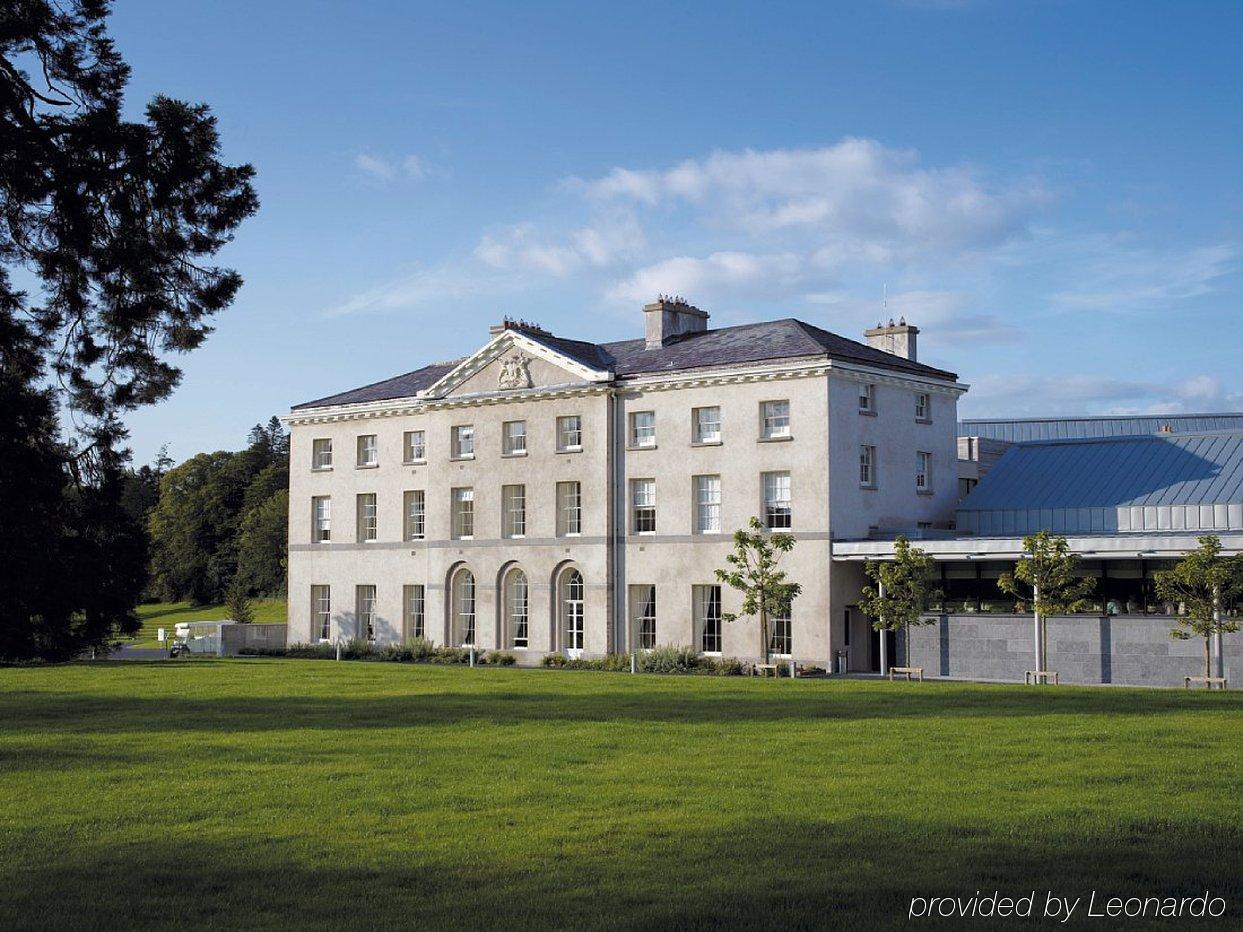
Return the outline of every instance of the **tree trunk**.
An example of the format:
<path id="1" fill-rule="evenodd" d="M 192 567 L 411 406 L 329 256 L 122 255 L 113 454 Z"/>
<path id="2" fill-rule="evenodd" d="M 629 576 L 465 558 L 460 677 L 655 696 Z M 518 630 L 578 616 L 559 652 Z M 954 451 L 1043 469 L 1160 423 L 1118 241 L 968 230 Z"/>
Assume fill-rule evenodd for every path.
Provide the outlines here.
<path id="1" fill-rule="evenodd" d="M 1038 586 L 1033 586 L 1033 604 L 1034 638 L 1035 668 L 1038 672 L 1043 670 L 1041 618 L 1038 608 L 1039 592 Z"/>
<path id="2" fill-rule="evenodd" d="M 761 655 L 765 664 L 768 664 L 770 659 L 767 614 L 766 607 L 762 597 L 759 617 L 760 623 L 761 651 Z"/>
<path id="3" fill-rule="evenodd" d="M 883 677 L 887 671 L 888 662 L 887 651 L 887 629 L 883 616 L 877 620 L 880 622 L 879 633 L 879 661 L 880 673 Z M 883 601 L 885 594 L 885 588 L 882 580 L 878 584 L 878 595 Z"/>
<path id="4" fill-rule="evenodd" d="M 1224 666 L 1219 589 L 1215 587 L 1214 594 L 1213 631 L 1212 635 L 1213 641 L 1213 649 L 1215 656 L 1215 666 L 1214 677 L 1224 678 Z"/>
<path id="5" fill-rule="evenodd" d="M 1211 635 L 1206 634 L 1204 639 L 1205 655 L 1205 689 L 1212 688 L 1209 679 L 1211 675 L 1211 653 L 1210 649 L 1211 639 Z"/>
<path id="6" fill-rule="evenodd" d="M 905 665 L 909 668 L 911 665 L 911 653 L 910 630 L 910 625 L 907 621 L 904 626 L 905 656 Z"/>
<path id="7" fill-rule="evenodd" d="M 1048 615 L 1041 615 L 1041 655 L 1042 669 L 1046 670 L 1049 668 L 1048 651 Z"/>

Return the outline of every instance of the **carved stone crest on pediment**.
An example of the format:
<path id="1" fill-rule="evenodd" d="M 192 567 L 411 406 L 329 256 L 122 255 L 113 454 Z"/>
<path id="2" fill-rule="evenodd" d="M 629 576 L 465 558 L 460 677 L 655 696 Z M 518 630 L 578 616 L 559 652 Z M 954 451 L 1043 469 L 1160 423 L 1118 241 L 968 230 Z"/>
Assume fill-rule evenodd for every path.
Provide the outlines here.
<path id="1" fill-rule="evenodd" d="M 502 359 L 498 379 L 498 387 L 502 389 L 516 389 L 529 388 L 532 384 L 529 371 L 530 357 L 521 351 L 517 351 Z"/>

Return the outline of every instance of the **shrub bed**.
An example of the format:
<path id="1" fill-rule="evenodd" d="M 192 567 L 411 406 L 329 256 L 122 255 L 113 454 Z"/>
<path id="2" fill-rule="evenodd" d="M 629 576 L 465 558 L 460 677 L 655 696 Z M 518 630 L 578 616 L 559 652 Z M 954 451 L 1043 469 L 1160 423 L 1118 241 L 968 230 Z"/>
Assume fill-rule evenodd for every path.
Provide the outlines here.
<path id="1" fill-rule="evenodd" d="M 717 659 L 703 656 L 688 647 L 665 645 L 638 654 L 636 666 L 639 672 L 664 674 L 741 675 L 747 670 L 740 661 L 732 658 Z M 549 668 L 625 672 L 630 670 L 631 654 L 609 655 L 603 658 L 587 659 L 570 659 L 559 653 L 544 655 L 540 665 Z"/>
<path id="2" fill-rule="evenodd" d="M 402 644 L 378 645 L 356 638 L 341 642 L 341 657 L 345 660 L 410 663 L 469 664 L 469 649 L 435 645 L 425 638 L 413 638 Z M 637 654 L 637 670 L 645 673 L 731 676 L 744 674 L 748 669 L 741 661 L 732 658 L 716 659 L 700 655 L 688 647 L 665 645 Z M 570 659 L 559 653 L 544 655 L 539 664 L 545 668 L 623 672 L 630 671 L 631 655 L 627 653 L 589 659 L 581 658 Z M 284 657 L 298 659 L 336 659 L 337 645 L 330 643 L 311 644 L 293 644 L 282 650 L 262 648 L 245 648 L 239 653 L 249 656 Z M 505 651 L 476 651 L 475 660 L 477 665 L 512 666 L 518 661 L 515 654 Z"/>
<path id="3" fill-rule="evenodd" d="M 348 660 L 411 663 L 466 664 L 470 663 L 470 649 L 435 645 L 425 638 L 415 638 L 401 644 L 376 645 L 363 639 L 354 638 L 341 643 L 341 659 Z M 330 643 L 312 644 L 293 644 L 282 650 L 258 648 L 245 648 L 238 653 L 251 656 L 275 656 L 299 659 L 336 659 L 337 645 Z M 476 651 L 475 663 L 509 667 L 517 661 L 511 652 L 495 651 Z"/>

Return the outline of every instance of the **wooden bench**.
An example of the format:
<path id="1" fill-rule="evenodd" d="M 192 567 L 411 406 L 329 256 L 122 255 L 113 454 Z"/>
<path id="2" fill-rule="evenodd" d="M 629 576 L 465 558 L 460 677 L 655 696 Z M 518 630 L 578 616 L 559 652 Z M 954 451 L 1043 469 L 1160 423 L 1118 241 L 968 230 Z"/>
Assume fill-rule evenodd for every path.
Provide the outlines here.
<path id="1" fill-rule="evenodd" d="M 1053 685 L 1060 685 L 1058 671 L 1025 671 L 1025 684 L 1030 685 L 1043 683 L 1048 684 L 1051 677 Z"/>
<path id="2" fill-rule="evenodd" d="M 917 676 L 919 683 L 923 681 L 924 668 L 920 667 L 911 667 L 891 666 L 888 671 L 889 679 L 893 682 L 895 674 L 905 675 L 907 682 L 911 681 L 912 676 Z"/>
<path id="3" fill-rule="evenodd" d="M 1202 684 L 1207 688 L 1211 688 L 1215 685 L 1224 690 L 1228 688 L 1227 678 L 1223 677 L 1186 676 L 1184 679 L 1185 688 L 1189 688 L 1192 682 Z"/>
<path id="4" fill-rule="evenodd" d="M 778 668 L 777 664 L 763 664 L 757 663 L 752 666 L 752 676 L 770 676 L 778 677 Z"/>

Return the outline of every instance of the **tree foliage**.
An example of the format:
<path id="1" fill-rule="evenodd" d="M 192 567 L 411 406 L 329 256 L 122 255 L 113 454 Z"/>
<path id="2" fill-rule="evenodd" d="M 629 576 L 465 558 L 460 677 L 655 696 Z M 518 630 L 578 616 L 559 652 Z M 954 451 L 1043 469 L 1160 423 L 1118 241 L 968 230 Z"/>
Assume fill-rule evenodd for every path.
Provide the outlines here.
<path id="1" fill-rule="evenodd" d="M 907 664 L 911 663 L 909 627 L 933 623 L 934 619 L 925 616 L 928 605 L 938 592 L 933 585 L 934 561 L 921 549 L 912 547 L 908 538 L 900 534 L 895 540 L 895 552 L 893 561 L 874 561 L 866 564 L 865 571 L 875 585 L 865 585 L 858 603 L 861 610 L 873 619 L 873 627 L 877 630 L 904 630 Z"/>
<path id="2" fill-rule="evenodd" d="M 119 414 L 168 396 L 181 374 L 163 355 L 195 349 L 210 331 L 209 318 L 230 304 L 242 283 L 238 272 L 210 265 L 211 258 L 258 205 L 250 165 L 230 166 L 220 162 L 216 121 L 206 106 L 156 96 L 141 122 L 125 121 L 120 113 L 129 70 L 105 31 L 109 4 L 100 0 L 54 3 L 43 0 L 22 0 L 5 5 L 0 36 L 0 163 L 3 167 L 0 259 L 32 270 L 43 283 L 41 300 L 21 302 L 30 327 L 50 342 L 46 362 L 93 443 L 110 444 L 123 436 Z"/>
<path id="3" fill-rule="evenodd" d="M 66 657 L 137 627 L 132 609 L 142 591 L 147 557 L 140 516 L 143 506 L 126 470 L 124 413 L 167 397 L 181 375 L 166 356 L 196 348 L 209 332 L 209 318 L 230 303 L 242 282 L 236 272 L 211 265 L 210 258 L 257 207 L 250 167 L 222 164 L 214 118 L 206 107 L 157 96 L 139 122 L 122 118 L 122 97 L 130 73 L 107 34 L 105 0 L 13 0 L 0 6 L 0 459 L 0 512 L 6 519 L 0 545 L 0 658 Z M 36 283 L 30 292 L 14 286 L 15 276 Z"/>
<path id="4" fill-rule="evenodd" d="M 243 450 L 199 454 L 168 471 L 161 480 L 159 498 L 151 514 L 152 569 L 156 591 L 163 599 L 209 603 L 223 601 L 233 583 L 241 585 L 249 595 L 278 595 L 284 593 L 287 541 L 288 440 L 278 421 L 266 428 L 258 427 L 250 433 L 251 444 Z"/>
<path id="5" fill-rule="evenodd" d="M 1155 573 L 1154 582 L 1157 597 L 1182 607 L 1171 634 L 1173 638 L 1184 640 L 1197 636 L 1204 639 L 1206 677 L 1211 675 L 1211 639 L 1215 633 L 1233 633 L 1239 630 L 1239 619 L 1222 617 L 1221 608 L 1243 590 L 1243 556 L 1223 557 L 1220 538 L 1214 535 L 1198 537 L 1199 547 L 1185 554 L 1172 569 Z"/>
<path id="6" fill-rule="evenodd" d="M 65 659 L 139 627 L 132 610 L 144 583 L 147 549 L 142 527 L 125 512 L 120 470 L 115 460 L 101 461 L 97 479 L 89 485 L 71 482 L 65 468 L 67 452 L 59 436 L 54 393 L 33 385 L 39 362 L 38 345 L 27 330 L 14 324 L 11 304 L 0 297 L 0 507 L 5 529 L 0 538 L 0 660 Z"/>
<path id="7" fill-rule="evenodd" d="M 1014 571 L 1002 574 L 997 583 L 1001 590 L 1031 604 L 1036 615 L 1042 618 L 1052 615 L 1073 613 L 1087 607 L 1089 598 L 1095 587 L 1095 579 L 1077 575 L 1079 559 L 1070 549 L 1065 537 L 1052 535 L 1046 530 L 1023 538 L 1023 546 L 1026 556 L 1015 563 Z"/>
<path id="8" fill-rule="evenodd" d="M 269 497 L 248 508 L 242 516 L 237 547 L 238 579 L 247 592 L 258 595 L 284 596 L 287 573 L 288 521 L 288 489 L 282 487 Z"/>
<path id="9" fill-rule="evenodd" d="M 771 647 L 768 624 L 770 617 L 788 617 L 794 599 L 801 593 L 801 584 L 787 582 L 786 572 L 777 568 L 781 555 L 794 549 L 795 540 L 790 534 L 769 534 L 758 518 L 753 516 L 745 529 L 738 529 L 733 536 L 734 550 L 725 557 L 730 569 L 716 569 L 715 574 L 717 580 L 743 593 L 742 613 L 723 613 L 722 618 L 729 623 L 743 616 L 757 616 L 759 621 L 762 656 L 768 661 Z"/>

